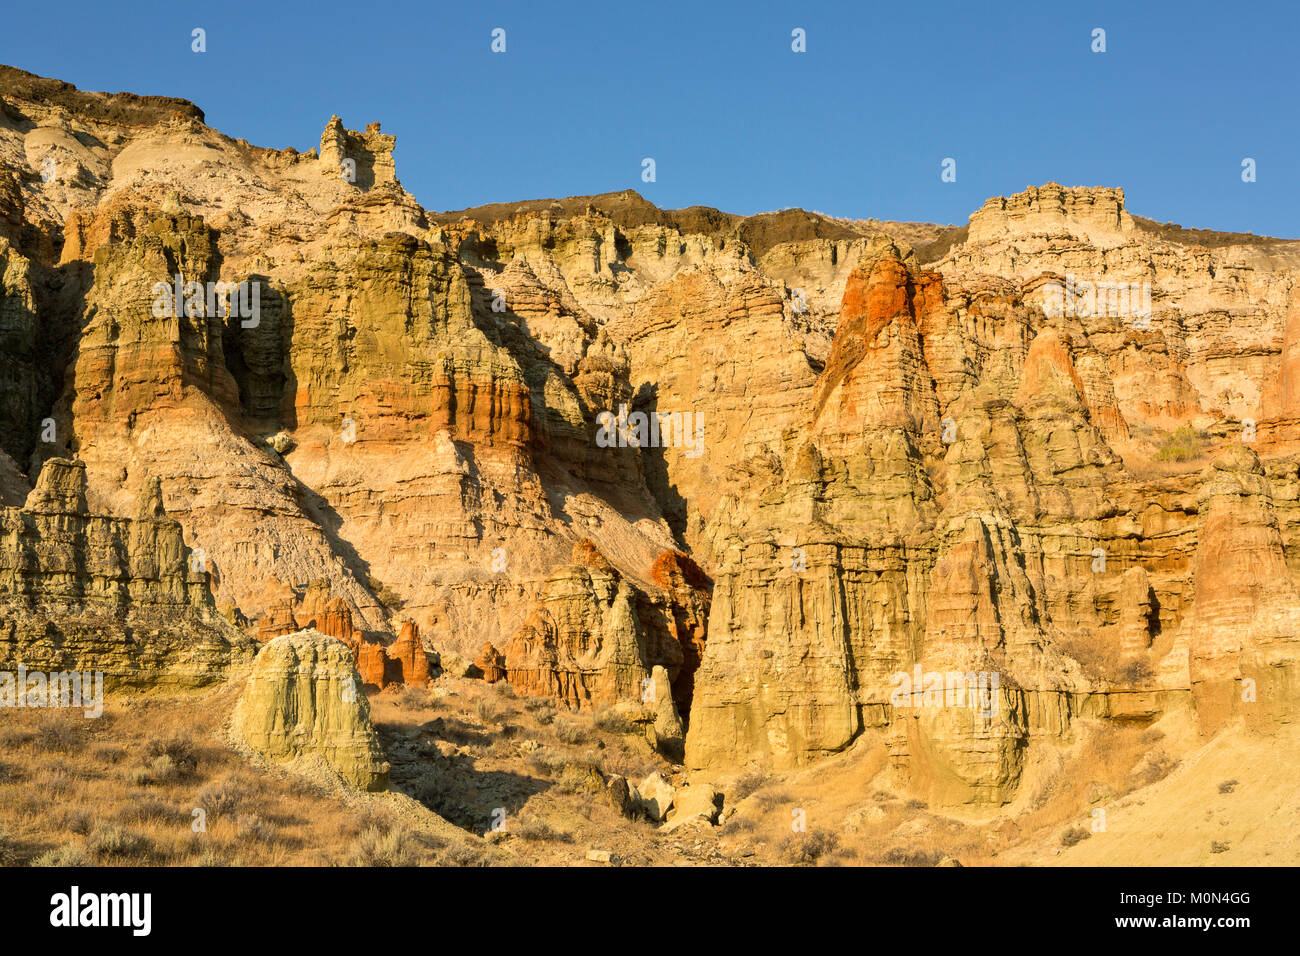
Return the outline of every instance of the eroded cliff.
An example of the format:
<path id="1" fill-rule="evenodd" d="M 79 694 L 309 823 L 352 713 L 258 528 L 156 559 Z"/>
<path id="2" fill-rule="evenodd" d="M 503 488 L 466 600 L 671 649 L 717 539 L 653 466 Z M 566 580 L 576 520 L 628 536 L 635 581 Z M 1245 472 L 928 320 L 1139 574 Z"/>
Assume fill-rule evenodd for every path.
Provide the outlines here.
<path id="1" fill-rule="evenodd" d="M 230 622 L 265 641 L 310 625 L 347 643 L 364 684 L 427 683 L 442 651 L 486 677 L 582 710 L 649 702 L 686 727 L 685 764 L 708 774 L 747 766 L 800 767 L 877 733 L 907 786 L 941 803 L 1009 803 L 1035 751 L 1069 747 L 1079 718 L 1144 723 L 1185 707 L 1208 735 L 1240 717 L 1260 733 L 1294 716 L 1300 466 L 1292 347 L 1300 336 L 1299 243 L 1165 227 L 1129 213 L 1122 189 L 1043 186 L 987 202 L 964 228 L 840 219 L 794 210 L 741 218 L 710 209 L 660 210 L 630 191 L 430 214 L 399 183 L 390 135 L 331 119 L 312 151 L 260 149 L 209 128 L 191 103 L 88 93 L 7 69 L 0 77 L 0 423 L 0 478 L 9 657 L 51 660 L 75 647 L 126 675 L 219 673 L 245 641 Z M 155 651 L 126 658 L 102 637 L 55 640 L 95 614 L 96 601 L 144 621 L 165 605 L 183 612 L 158 626 Z M 17 596 L 59 592 L 38 626 Z"/>

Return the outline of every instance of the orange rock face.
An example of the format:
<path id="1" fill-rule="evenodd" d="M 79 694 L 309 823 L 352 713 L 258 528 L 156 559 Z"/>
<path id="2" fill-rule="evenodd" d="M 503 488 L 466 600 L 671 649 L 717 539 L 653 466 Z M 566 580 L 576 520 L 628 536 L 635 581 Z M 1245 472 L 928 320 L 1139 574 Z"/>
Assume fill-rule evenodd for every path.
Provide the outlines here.
<path id="1" fill-rule="evenodd" d="M 506 679 L 505 657 L 489 642 L 485 642 L 474 664 L 486 682 L 494 683 Z"/>
<path id="2" fill-rule="evenodd" d="M 609 570 L 611 566 L 606 558 L 600 552 L 594 542 L 587 538 L 583 538 L 574 545 L 571 558 L 572 563 L 603 570 Z"/>
<path id="3" fill-rule="evenodd" d="M 837 434 L 845 441 L 854 441 L 865 427 L 900 427 L 918 429 L 937 426 L 938 408 L 926 387 L 919 324 L 934 323 L 933 313 L 944 304 L 943 282 L 936 273 L 911 271 L 895 252 L 876 256 L 869 266 L 858 267 L 849 276 L 845 288 L 840 320 L 827 362 L 814 393 L 813 413 L 818 429 L 828 438 Z M 827 449 L 838 451 L 838 442 Z"/>
<path id="4" fill-rule="evenodd" d="M 258 640 L 264 643 L 278 636 L 294 633 L 301 629 L 294 615 L 290 602 L 282 601 L 272 606 L 258 623 L 257 634 Z"/>
<path id="5" fill-rule="evenodd" d="M 397 638 L 388 647 L 368 637 L 354 626 L 351 609 L 339 597 L 322 600 L 319 612 L 309 625 L 324 634 L 342 640 L 350 648 L 363 684 L 382 689 L 391 684 L 428 685 L 431 675 L 429 659 L 420 639 L 418 626 L 410 619 L 404 623 Z M 281 633 L 294 633 L 283 629 L 297 623 L 287 605 L 280 605 L 278 614 L 259 629 L 259 635 L 265 632 L 271 637 Z"/>
<path id="6" fill-rule="evenodd" d="M 356 666 L 364 685 L 372 685 L 381 690 L 389 683 L 389 662 L 382 646 L 363 639 L 354 650 L 356 657 Z"/>
<path id="7" fill-rule="evenodd" d="M 403 625 L 397 639 L 387 650 L 390 660 L 395 666 L 395 676 L 392 681 L 415 686 L 427 686 L 430 679 L 430 669 L 429 660 L 419 636 L 419 628 L 414 622 L 408 619 Z"/>
<path id="8" fill-rule="evenodd" d="M 354 647 L 362 640 L 361 634 L 354 629 L 351 611 L 341 599 L 331 599 L 324 609 L 323 613 L 317 617 L 315 626 L 320 632 L 337 638 Z"/>
<path id="9" fill-rule="evenodd" d="M 672 637 L 681 646 L 682 660 L 676 676 L 672 681 L 672 695 L 681 713 L 688 715 L 694 692 L 695 676 L 705 652 L 711 596 L 711 581 L 688 555 L 668 550 L 657 559 L 651 569 L 651 579 L 667 592 L 672 618 Z"/>
<path id="10" fill-rule="evenodd" d="M 587 709 L 640 699 L 643 681 L 648 680 L 654 662 L 649 660 L 647 636 L 636 615 L 637 592 L 618 572 L 569 563 L 548 576 L 529 615 L 513 637 L 505 653 L 508 680 L 520 696 L 551 696 L 572 709 Z"/>

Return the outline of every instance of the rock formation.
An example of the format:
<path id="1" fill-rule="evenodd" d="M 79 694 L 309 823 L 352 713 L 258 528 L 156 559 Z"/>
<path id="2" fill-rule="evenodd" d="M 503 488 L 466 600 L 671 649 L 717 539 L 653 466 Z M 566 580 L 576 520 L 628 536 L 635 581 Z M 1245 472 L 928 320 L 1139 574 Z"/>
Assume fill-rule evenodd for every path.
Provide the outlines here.
<path id="1" fill-rule="evenodd" d="M 670 628 L 673 639 L 680 645 L 682 658 L 672 689 L 671 695 L 683 712 L 689 713 L 693 697 L 695 675 L 704 656 L 711 597 L 711 583 L 708 578 L 690 557 L 677 551 L 669 551 L 659 556 L 651 569 L 650 578 L 665 591 L 671 616 Z"/>
<path id="2" fill-rule="evenodd" d="M 1265 727 L 1294 718 L 1300 699 L 1297 668 L 1300 664 L 1300 596 L 1288 570 L 1270 484 L 1254 451 L 1236 444 L 1214 460 L 1199 490 L 1200 523 L 1194 566 L 1195 591 L 1191 611 L 1185 623 L 1190 680 L 1199 721 L 1206 730 L 1219 730 L 1232 716 L 1246 717 L 1250 723 Z"/>
<path id="3" fill-rule="evenodd" d="M 413 686 L 427 686 L 430 680 L 431 669 L 428 656 L 420 639 L 418 626 L 412 621 L 408 619 L 403 625 L 397 639 L 386 651 L 392 666 L 393 673 L 392 681 Z"/>
<path id="4" fill-rule="evenodd" d="M 414 686 L 427 686 L 432 675 L 429 657 L 420 639 L 418 626 L 408 619 L 404 624 L 398 637 L 387 647 L 354 627 L 351 610 L 343 600 L 334 597 L 325 604 L 322 612 L 312 626 L 327 635 L 343 641 L 352 652 L 354 665 L 360 673 L 364 685 L 382 689 L 390 684 L 406 684 Z"/>
<path id="5" fill-rule="evenodd" d="M 321 176 L 340 179 L 364 188 L 397 182 L 395 166 L 392 157 L 396 137 L 380 133 L 380 123 L 371 123 L 364 133 L 344 129 L 339 116 L 332 116 L 322 134 L 319 152 Z"/>
<path id="6" fill-rule="evenodd" d="M 368 792 L 387 789 L 389 768 L 370 720 L 368 702 L 360 687 L 360 677 L 353 668 L 351 650 L 341 641 L 311 629 L 275 638 L 260 651 L 232 719 L 232 732 L 252 749 L 272 761 L 286 763 L 299 770 L 317 775 L 324 768 L 350 785 Z"/>
<path id="7" fill-rule="evenodd" d="M 686 756 L 692 766 L 740 765 L 754 759 L 788 767 L 842 749 L 869 726 L 883 729 L 898 769 L 939 802 L 1007 802 L 1017 791 L 1025 750 L 1034 740 L 1065 738 L 1074 714 L 1143 715 L 1194 697 L 1239 692 L 1240 645 L 1219 622 L 1198 640 L 1197 607 L 1214 608 L 1211 598 L 1188 591 L 1222 578 L 1208 557 L 1188 567 L 1198 535 L 1193 481 L 1146 491 L 1108 442 L 1133 452 L 1128 424 L 1186 408 L 1182 385 L 1165 401 L 1127 409 L 1094 370 L 1110 361 L 1112 331 L 1076 316 L 1050 316 L 999 279 L 957 276 L 922 269 L 896 244 L 871 247 L 846 281 L 840 323 L 801 431 L 783 457 L 750 467 L 719 506 L 712 545 L 715 580 L 706 654 L 697 678 Z M 1285 700 L 1290 650 L 1278 634 L 1263 639 L 1274 667 L 1273 705 Z M 1008 220 L 1010 234 L 1061 225 L 1051 211 Z M 1114 196 L 1099 196 L 1111 243 L 1131 227 L 1113 210 Z M 1149 493 L 1160 495 L 1166 509 L 1157 523 L 1149 505 Z M 1084 222 L 1073 234 L 1093 242 L 1100 227 Z M 1285 551 L 1277 538 L 1257 546 L 1280 557 Z M 1188 679 L 1182 640 L 1190 643 L 1192 676 Z M 1249 629 L 1252 618 L 1235 612 L 1236 629 Z M 1264 602 L 1245 595 L 1238 606 L 1253 610 Z M 980 233 L 983 242 L 1005 241 L 996 230 Z M 1025 200 L 1030 211 L 1043 200 L 1033 192 Z M 1230 455 L 1251 455 L 1237 442 Z M 1268 500 L 1262 486 L 1250 501 Z M 1266 512 L 1251 521 L 1269 527 Z"/>
<path id="8" fill-rule="evenodd" d="M 1300 243 L 1158 224 L 1129 212 L 1122 189 L 1047 184 L 986 202 L 964 227 L 842 219 L 792 209 L 745 218 L 706 208 L 661 210 L 631 191 L 429 213 L 399 184 L 390 135 L 329 120 L 318 151 L 262 149 L 220 134 L 184 101 L 92 93 L 0 68 L 0 591 L 9 659 L 98 660 L 126 681 L 208 681 L 242 653 L 234 620 L 271 646 L 310 623 L 343 642 L 364 684 L 426 683 L 438 670 L 429 653 L 577 709 L 620 705 L 651 717 L 656 741 L 685 736 L 686 765 L 710 773 L 754 764 L 796 768 L 878 734 L 901 781 L 938 804 L 1014 801 L 1033 753 L 1071 748 L 1078 718 L 1146 723 L 1185 707 L 1207 735 L 1241 718 L 1255 731 L 1292 719 L 1300 525 L 1300 437 L 1294 347 L 1300 340 Z"/>
<path id="9" fill-rule="evenodd" d="M 483 680 L 489 683 L 495 683 L 506 679 L 505 657 L 489 642 L 485 642 L 474 664 Z"/>
<path id="10" fill-rule="evenodd" d="M 560 568 L 546 579 L 536 603 L 505 651 L 507 676 L 517 694 L 552 696 L 575 709 L 613 704 L 641 698 L 643 681 L 650 677 L 647 638 L 635 614 L 635 591 L 616 571 L 574 563 Z"/>
<path id="11" fill-rule="evenodd" d="M 50 458 L 38 474 L 36 485 L 21 508 L 0 507 L 0 671 L 13 669 L 103 671 L 106 687 L 197 687 L 223 680 L 231 667 L 252 659 L 252 641 L 218 615 L 200 559 L 184 544 L 182 526 L 165 515 L 158 480 L 147 482 L 133 518 L 118 518 L 89 512 L 86 500 L 86 468 L 81 462 Z"/>

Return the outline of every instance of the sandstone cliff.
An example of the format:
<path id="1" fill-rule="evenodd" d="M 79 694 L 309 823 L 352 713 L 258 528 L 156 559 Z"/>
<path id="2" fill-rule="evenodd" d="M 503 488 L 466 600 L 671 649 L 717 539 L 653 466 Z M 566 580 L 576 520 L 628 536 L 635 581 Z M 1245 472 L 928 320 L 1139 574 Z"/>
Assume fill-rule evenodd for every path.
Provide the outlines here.
<path id="1" fill-rule="evenodd" d="M 1186 707 L 1207 735 L 1240 718 L 1259 733 L 1294 717 L 1295 574 L 1300 571 L 1300 452 L 1293 347 L 1300 336 L 1300 243 L 1159 225 L 1130 212 L 1122 189 L 1044 185 L 986 202 L 963 228 L 834 218 L 793 209 L 745 218 L 702 207 L 662 211 L 631 191 L 430 214 L 400 185 L 390 135 L 331 117 L 311 151 L 262 149 L 220 134 L 184 101 L 94 94 L 5 68 L 0 74 L 0 482 L 9 593 L 60 595 L 41 622 L 10 626 L 10 646 L 77 647 L 40 635 L 73 628 L 96 600 L 145 619 L 168 601 L 208 629 L 181 646 L 160 623 L 159 671 L 218 673 L 241 643 L 203 598 L 266 641 L 311 624 L 344 642 L 364 684 L 423 683 L 436 675 L 436 650 L 473 662 L 484 677 L 582 709 L 641 702 L 653 687 L 665 739 L 685 728 L 685 763 L 707 773 L 757 763 L 788 769 L 841 751 L 870 732 L 886 741 L 894 774 L 940 803 L 1013 801 L 1034 755 L 1071 746 L 1079 718 L 1144 723 Z M 975 706 L 926 692 L 952 674 L 972 676 Z M 83 635 L 85 660 L 100 655 L 125 675 L 137 664 Z M 183 541 L 203 560 L 194 580 L 179 571 Z"/>

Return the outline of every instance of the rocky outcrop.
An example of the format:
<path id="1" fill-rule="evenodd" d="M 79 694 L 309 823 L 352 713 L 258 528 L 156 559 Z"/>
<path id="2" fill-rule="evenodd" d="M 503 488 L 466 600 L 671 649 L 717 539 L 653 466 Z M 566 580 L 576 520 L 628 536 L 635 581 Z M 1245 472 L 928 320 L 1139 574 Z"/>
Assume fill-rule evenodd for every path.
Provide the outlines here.
<path id="1" fill-rule="evenodd" d="M 648 733 L 648 739 L 653 746 L 675 763 L 680 763 L 683 755 L 684 741 L 684 727 L 676 701 L 673 696 L 667 670 L 661 665 L 656 665 L 652 668 L 649 684 L 644 687 L 641 700 L 652 710 L 654 717 Z"/>
<path id="2" fill-rule="evenodd" d="M 364 188 L 397 182 L 395 166 L 392 155 L 396 140 L 395 136 L 382 134 L 379 123 L 371 123 L 364 133 L 345 129 L 339 116 L 332 116 L 322 134 L 319 150 L 319 162 L 322 176 L 340 179 Z"/>
<path id="3" fill-rule="evenodd" d="M 232 717 L 232 733 L 260 755 L 314 776 L 329 775 L 361 790 L 376 791 L 387 789 L 389 768 L 370 720 L 368 702 L 360 687 L 360 677 L 353 668 L 351 651 L 343 642 L 311 629 L 275 638 L 260 651 Z"/>
<path id="4" fill-rule="evenodd" d="M 717 821 L 722 809 L 723 793 L 708 784 L 698 783 L 676 790 L 673 795 L 673 806 L 668 814 L 664 830 L 670 832 L 683 826 L 694 825 L 710 826 Z"/>
<path id="5" fill-rule="evenodd" d="M 258 641 L 267 642 L 279 636 L 294 633 L 301 629 L 294 614 L 292 602 L 288 600 L 282 600 L 272 605 L 257 623 L 256 634 Z M 335 636 L 342 636 L 332 630 L 327 632 Z M 350 614 L 347 625 L 350 634 Z"/>
<path id="6" fill-rule="evenodd" d="M 639 811 L 655 822 L 661 822 L 665 820 L 674 804 L 675 790 L 671 783 L 660 773 L 656 770 L 633 787 L 632 798 Z"/>
<path id="7" fill-rule="evenodd" d="M 422 687 L 429 685 L 431 674 L 430 660 L 421 641 L 418 626 L 409 619 L 403 624 L 397 639 L 385 650 L 391 665 L 391 682 Z"/>
<path id="8" fill-rule="evenodd" d="M 1270 371 L 1265 380 L 1260 402 L 1260 420 L 1257 424 L 1256 435 L 1261 448 L 1271 448 L 1282 451 L 1294 450 L 1300 438 L 1300 287 L 1296 287 L 1287 309 L 1283 326 L 1281 352 L 1276 368 Z"/>
<path id="9" fill-rule="evenodd" d="M 681 636 L 690 633 L 677 630 L 670 591 L 668 598 L 630 582 L 586 539 L 574 544 L 571 563 L 556 569 L 544 582 L 526 618 L 505 651 L 506 676 L 518 694 L 552 696 L 575 710 L 647 702 L 657 729 L 670 751 L 681 746 L 682 726 L 674 679 L 681 677 L 685 658 Z M 661 566 L 676 568 L 677 586 L 696 612 L 703 578 L 691 563 L 690 584 L 682 576 L 681 566 L 672 560 Z M 661 576 L 667 581 L 671 575 L 661 569 Z"/>
<path id="10" fill-rule="evenodd" d="M 486 683 L 496 683 L 506 678 L 505 657 L 489 642 L 485 642 L 473 665 Z"/>
<path id="11" fill-rule="evenodd" d="M 1008 197 L 993 197 L 970 217 L 968 241 L 975 243 L 1026 235 L 1053 235 L 1068 231 L 1098 246 L 1119 243 L 1132 236 L 1136 227 L 1125 207 L 1124 190 L 1116 188 L 1067 188 L 1054 182 Z"/>
<path id="12" fill-rule="evenodd" d="M 635 591 L 617 572 L 572 563 L 559 569 L 546 579 L 535 606 L 505 650 L 507 677 L 516 693 L 525 696 L 552 696 L 574 709 L 593 708 L 641 698 L 642 683 L 649 678 L 646 637 L 635 615 Z"/>
<path id="13" fill-rule="evenodd" d="M 227 366 L 227 339 L 266 333 L 271 316 L 259 312 L 253 326 L 251 286 L 246 286 L 250 318 L 223 314 L 215 286 L 221 279 L 211 229 L 199 218 L 182 213 L 155 218 L 135 237 L 96 249 L 94 283 L 86 308 L 87 319 L 60 403 L 53 410 L 59 433 L 86 463 L 91 504 L 112 513 L 122 510 L 146 475 L 162 479 L 166 506 L 189 530 L 195 546 L 203 550 L 218 602 L 236 605 L 251 619 L 291 596 L 298 581 L 322 581 L 373 622 L 378 604 L 347 567 L 337 546 L 311 515 L 302 488 L 274 451 L 256 445 L 231 424 L 240 415 L 240 385 Z M 226 275 L 259 286 L 262 280 Z M 263 301 L 269 305 L 275 297 L 268 287 Z"/>
<path id="14" fill-rule="evenodd" d="M 22 508 L 0 508 L 0 670 L 13 670 L 19 663 L 34 671 L 103 671 L 106 687 L 197 687 L 223 680 L 231 668 L 252 658 L 252 642 L 217 613 L 200 556 L 185 544 L 181 525 L 165 515 L 158 479 L 147 482 L 133 518 L 116 518 L 89 512 L 86 500 L 86 469 L 83 463 L 62 459 L 47 460 Z"/>
<path id="15" fill-rule="evenodd" d="M 381 690 L 390 684 L 418 686 L 427 686 L 433 674 L 429 656 L 421 640 L 418 626 L 410 619 L 404 623 L 397 638 L 388 647 L 354 627 L 350 608 L 342 599 L 332 598 L 327 601 L 322 612 L 310 625 L 327 635 L 341 640 L 352 651 L 354 664 L 364 684 Z"/>
<path id="16" fill-rule="evenodd" d="M 1064 650 L 1074 636 L 1102 629 L 1120 582 L 1083 580 L 1093 542 L 1101 538 L 1121 572 L 1133 546 L 1121 537 L 1132 523 L 1106 495 L 1122 468 L 1094 421 L 1088 387 L 1074 364 L 1081 345 L 997 282 L 986 290 L 952 289 L 891 241 L 872 245 L 846 282 L 842 314 L 826 365 L 807 406 L 808 420 L 783 460 L 755 463 L 719 508 L 712 545 L 716 571 L 706 653 L 698 675 L 687 740 L 687 763 L 695 767 L 738 766 L 752 759 L 786 768 L 844 748 L 869 726 L 884 730 L 895 767 L 937 802 L 1006 802 L 1016 793 L 1026 747 L 1034 738 L 1062 736 L 1080 708 L 1110 706 L 1104 687 Z"/>

